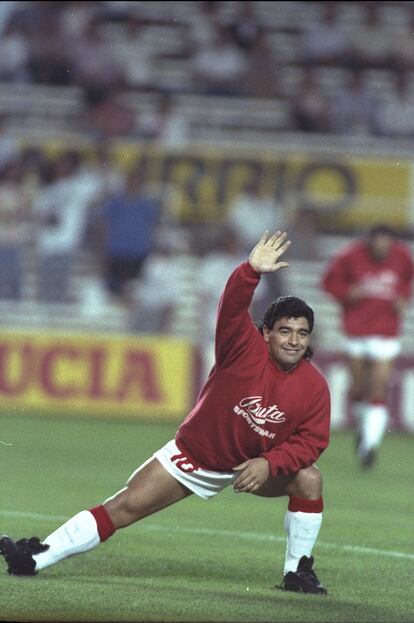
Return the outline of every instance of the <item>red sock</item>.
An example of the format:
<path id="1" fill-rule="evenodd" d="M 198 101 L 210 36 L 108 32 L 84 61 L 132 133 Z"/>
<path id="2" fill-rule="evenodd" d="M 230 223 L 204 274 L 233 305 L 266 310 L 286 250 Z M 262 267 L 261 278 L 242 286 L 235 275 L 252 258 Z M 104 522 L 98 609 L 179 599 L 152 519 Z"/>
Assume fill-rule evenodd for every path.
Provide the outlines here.
<path id="1" fill-rule="evenodd" d="M 313 500 L 305 499 L 293 496 L 289 496 L 289 501 L 288 510 L 294 512 L 320 513 L 323 511 L 323 499 L 321 496 L 319 499 Z"/>
<path id="2" fill-rule="evenodd" d="M 108 513 L 103 505 L 99 505 L 88 510 L 94 517 L 96 521 L 97 525 L 98 532 L 101 542 L 105 541 L 114 533 L 116 529 Z"/>

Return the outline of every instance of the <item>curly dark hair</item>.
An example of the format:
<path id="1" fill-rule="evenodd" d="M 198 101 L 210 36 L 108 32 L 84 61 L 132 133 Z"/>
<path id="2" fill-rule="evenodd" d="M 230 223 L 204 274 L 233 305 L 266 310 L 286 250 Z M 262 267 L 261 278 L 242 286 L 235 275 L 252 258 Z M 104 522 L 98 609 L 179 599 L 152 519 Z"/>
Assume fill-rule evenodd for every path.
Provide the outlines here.
<path id="1" fill-rule="evenodd" d="M 263 335 L 263 327 L 265 326 L 271 330 L 277 320 L 285 317 L 292 318 L 305 317 L 308 321 L 310 333 L 313 331 L 314 323 L 314 314 L 313 310 L 306 302 L 299 298 L 291 295 L 287 296 L 280 296 L 267 308 L 261 321 L 260 320 L 257 324 L 259 330 Z M 309 346 L 304 356 L 307 359 L 311 359 L 313 352 L 312 348 Z"/>

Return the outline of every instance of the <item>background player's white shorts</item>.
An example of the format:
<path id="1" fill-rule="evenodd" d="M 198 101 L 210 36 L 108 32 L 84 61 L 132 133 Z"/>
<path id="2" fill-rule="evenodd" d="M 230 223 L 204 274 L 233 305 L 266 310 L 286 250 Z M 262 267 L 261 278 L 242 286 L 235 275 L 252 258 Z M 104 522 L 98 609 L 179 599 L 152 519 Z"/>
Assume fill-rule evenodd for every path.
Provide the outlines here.
<path id="1" fill-rule="evenodd" d="M 152 454 L 174 478 L 193 492 L 202 498 L 207 500 L 214 496 L 232 483 L 238 473 L 234 471 L 228 472 L 217 472 L 203 469 L 192 465 L 191 461 L 183 455 L 176 445 L 175 440 L 171 440 L 164 447 Z"/>
<path id="2" fill-rule="evenodd" d="M 345 344 L 345 349 L 348 355 L 352 357 L 365 357 L 376 360 L 386 360 L 396 358 L 401 350 L 401 345 L 399 340 L 393 337 L 373 336 L 367 337 L 359 337 L 347 338 Z"/>

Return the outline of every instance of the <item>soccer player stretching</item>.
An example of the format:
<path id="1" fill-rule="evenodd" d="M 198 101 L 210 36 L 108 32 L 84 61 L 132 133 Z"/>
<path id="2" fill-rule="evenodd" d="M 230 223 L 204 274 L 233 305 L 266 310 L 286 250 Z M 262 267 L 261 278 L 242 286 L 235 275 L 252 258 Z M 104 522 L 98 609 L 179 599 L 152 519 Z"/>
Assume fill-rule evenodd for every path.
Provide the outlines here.
<path id="1" fill-rule="evenodd" d="M 245 263 L 236 268 L 227 283 L 219 305 L 216 332 L 216 361 L 193 409 L 178 429 L 176 436 L 133 473 L 125 487 L 100 505 L 78 513 L 41 542 L 37 537 L 15 541 L 6 536 L 0 538 L 0 551 L 6 560 L 9 574 L 31 575 L 70 556 L 88 551 L 107 539 L 116 531 L 185 498 L 193 493 L 207 500 L 229 485 L 237 492 L 269 497 L 289 496 L 289 504 L 285 519 L 287 542 L 282 589 L 307 593 L 326 594 L 313 569 L 312 550 L 321 527 L 323 506 L 321 473 L 314 464 L 329 442 L 330 398 L 327 383 L 318 369 L 309 361 L 311 356 L 310 340 L 314 322 L 313 311 L 305 302 L 293 296 L 281 297 L 266 310 L 260 330 L 251 320 L 249 308 L 261 275 L 287 267 L 287 262 L 278 261 L 290 244 L 285 234 L 278 231 L 270 236 L 265 232 Z"/>

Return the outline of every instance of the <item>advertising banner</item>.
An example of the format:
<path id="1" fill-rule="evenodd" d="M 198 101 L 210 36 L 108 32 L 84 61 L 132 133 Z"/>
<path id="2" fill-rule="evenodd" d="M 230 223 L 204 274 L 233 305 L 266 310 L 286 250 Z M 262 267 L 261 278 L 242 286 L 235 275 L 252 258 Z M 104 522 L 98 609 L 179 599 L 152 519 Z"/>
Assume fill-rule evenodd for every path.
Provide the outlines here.
<path id="1" fill-rule="evenodd" d="M 184 221 L 193 222 L 221 221 L 232 199 L 246 188 L 252 181 L 257 180 L 262 190 L 274 196 L 275 204 L 288 211 L 313 210 L 325 231 L 354 231 L 379 221 L 388 223 L 394 227 L 403 229 L 412 224 L 412 162 L 407 159 L 353 154 L 347 150 L 340 150 L 335 154 L 306 153 L 290 149 L 285 152 L 277 146 L 272 150 L 237 148 L 194 148 L 176 151 L 144 146 L 120 144 L 118 148 L 118 157 L 129 166 L 139 166 L 147 180 L 163 188 L 174 189 L 169 196 L 168 205 L 172 212 Z"/>
<path id="2" fill-rule="evenodd" d="M 0 331 L 0 400 L 3 407 L 39 408 L 45 410 L 79 412 L 84 415 L 103 412 L 124 417 L 147 417 L 182 418 L 192 405 L 194 388 L 194 353 L 192 347 L 184 340 L 160 337 L 64 334 L 48 332 L 35 333 L 8 331 Z"/>
<path id="3" fill-rule="evenodd" d="M 275 145 L 274 149 L 242 146 L 225 146 L 215 147 L 196 145 L 177 149 L 121 140 L 115 145 L 115 158 L 125 169 L 138 166 L 149 185 L 168 193 L 168 208 L 175 216 L 188 223 L 221 222 L 232 199 L 244 190 L 252 181 L 257 181 L 262 190 L 274 197 L 276 211 L 278 206 L 289 214 L 299 211 L 312 210 L 322 228 L 327 232 L 353 233 L 380 221 L 401 230 L 414 225 L 414 169 L 412 160 L 407 157 L 374 155 L 368 151 L 364 153 L 338 144 L 338 148 L 327 153 L 317 147 L 304 149 L 287 144 Z M 51 141 L 44 148 L 53 157 L 68 147 L 60 141 Z M 87 157 L 92 155 L 93 149 L 84 145 L 82 149 Z"/>

